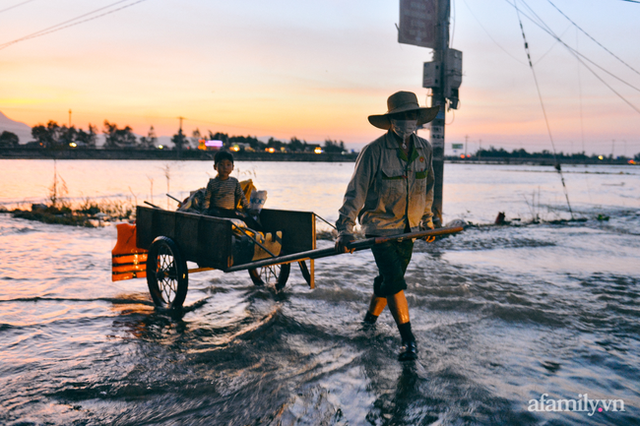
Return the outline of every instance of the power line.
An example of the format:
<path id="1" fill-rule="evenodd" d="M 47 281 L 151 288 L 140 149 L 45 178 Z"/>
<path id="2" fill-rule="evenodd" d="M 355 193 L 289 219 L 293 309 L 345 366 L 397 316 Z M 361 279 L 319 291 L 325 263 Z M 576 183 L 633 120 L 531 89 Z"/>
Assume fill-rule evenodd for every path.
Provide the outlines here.
<path id="1" fill-rule="evenodd" d="M 43 34 L 40 34 L 61 26 L 79 19 L 92 14 L 108 8 L 120 3 L 124 2 L 129 0 L 120 0 L 116 2 L 106 6 L 84 14 L 74 18 L 65 21 L 30 34 L 26 36 L 22 37 L 11 42 L 7 42 L 1 46 L 8 45 L 30 38 L 33 38 Z"/>
<path id="2" fill-rule="evenodd" d="M 519 63 L 526 66 L 526 64 L 521 61 L 521 60 L 517 58 L 503 47 L 496 41 L 482 24 L 480 21 L 473 12 L 473 11 L 468 4 L 466 0 L 463 0 L 472 17 L 475 19 L 478 24 L 492 41 L 502 50 L 509 56 L 515 60 Z"/>
<path id="3" fill-rule="evenodd" d="M 44 29 L 0 45 L 0 50 L 16 43 L 30 39 L 40 37 L 55 32 L 93 20 L 119 11 L 145 1 L 147 0 L 138 0 L 134 2 L 89 18 L 78 20 L 85 17 L 127 1 L 130 0 L 121 0 L 106 6 L 81 15 Z"/>
<path id="4" fill-rule="evenodd" d="M 540 62 L 544 57 L 552 51 L 559 42 L 557 39 L 556 42 L 543 54 L 536 60 L 536 64 Z M 561 35 L 562 37 L 571 27 L 571 25 L 569 25 Z"/>
<path id="5" fill-rule="evenodd" d="M 583 58 L 606 73 L 637 91 L 640 91 L 640 89 L 634 86 L 613 74 L 591 60 L 579 52 L 572 48 L 556 35 L 532 9 L 528 6 L 524 0 L 521 0 L 522 2 L 540 22 L 535 22 L 537 21 L 520 10 L 519 10 L 516 4 L 510 2 L 510 0 L 504 0 L 517 10 L 519 16 L 521 14 L 529 19 L 533 23 L 559 42 L 569 50 L 580 62 L 583 65 L 599 80 L 616 95 L 638 113 L 640 113 L 640 110 L 617 91 L 589 67 L 581 58 Z"/>
<path id="6" fill-rule="evenodd" d="M 18 7 L 31 2 L 35 0 L 28 0 L 23 2 L 7 8 L 0 10 L 0 13 L 2 13 L 4 12 Z"/>
<path id="7" fill-rule="evenodd" d="M 577 68 L 578 80 L 579 93 L 580 107 L 580 117 L 581 135 L 582 147 L 584 153 L 585 151 L 584 125 L 583 118 L 583 105 L 582 90 L 582 86 L 580 70 L 580 66 L 579 63 Z M 576 32 L 576 49 L 579 45 L 579 33 Z"/>
<path id="8" fill-rule="evenodd" d="M 588 37 L 599 46 L 619 61 L 632 70 L 636 73 L 640 75 L 640 72 L 627 63 L 608 49 L 595 39 L 578 25 L 572 20 L 563 12 L 550 0 L 548 1 L 555 9 L 578 29 Z"/>
<path id="9" fill-rule="evenodd" d="M 556 164 L 555 165 L 556 169 L 560 175 L 561 181 L 571 217 L 573 220 L 573 212 L 569 200 L 568 192 L 565 183 L 560 164 L 557 159 L 555 146 L 552 135 L 549 122 L 537 79 L 534 67 L 530 55 L 529 47 L 526 38 L 519 10 L 516 3 L 515 6 L 523 38 L 525 51 L 527 56 L 530 69 L 531 69 L 542 109 L 553 151 L 553 157 Z"/>
<path id="10" fill-rule="evenodd" d="M 584 59 L 604 72 L 622 83 L 639 92 L 640 92 L 640 88 L 636 87 L 602 67 L 582 54 L 578 51 L 569 46 L 561 40 L 559 38 L 558 41 L 566 47 L 574 56 L 578 57 L 578 56 Z M 606 86 L 611 88 L 607 83 Z M 594 72 L 594 75 L 598 76 Z M 580 62 L 584 65 L 582 61 Z M 592 73 L 594 71 L 590 70 Z M 554 35 L 550 34 L 551 35 L 555 37 Z"/>
<path id="11" fill-rule="evenodd" d="M 597 64 L 576 50 L 571 47 L 560 38 L 544 21 L 541 17 L 537 15 L 533 9 L 527 4 L 525 0 L 521 0 L 522 2 L 532 14 L 536 17 L 539 22 L 537 23 L 530 17 L 523 13 L 523 15 L 530 19 L 535 24 L 539 26 L 544 31 L 563 45 L 573 54 L 581 57 L 611 76 L 635 90 L 640 92 L 640 88 L 636 87 Z M 606 83 L 604 84 L 618 95 L 621 96 Z M 604 83 L 605 82 L 590 69 L 589 70 Z M 592 38 L 592 40 L 599 44 L 604 49 L 608 51 L 607 49 Z M 512 4 L 507 0 L 508 3 L 517 8 L 516 4 Z M 625 102 L 629 103 L 627 100 L 621 97 Z M 569 20 L 572 24 L 573 21 Z M 632 69 L 637 72 L 633 67 Z M 630 104 L 635 109 L 637 109 Z M 589 37 L 589 35 L 585 32 Z"/>
<path id="12" fill-rule="evenodd" d="M 624 84 L 637 91 L 640 92 L 640 88 L 636 87 L 610 72 L 587 57 L 571 47 L 566 43 L 557 35 L 553 31 L 533 10 L 526 2 L 525 0 L 521 0 L 522 2 L 541 23 L 537 23 L 523 12 L 523 15 L 528 17 L 532 22 L 540 27 L 544 31 L 563 45 L 571 53 L 598 79 L 608 88 L 638 113 L 640 113 L 640 110 L 632 104 L 612 87 L 612 86 L 607 83 L 589 67 L 580 59 L 580 57 L 584 59 L 601 70 Z"/>

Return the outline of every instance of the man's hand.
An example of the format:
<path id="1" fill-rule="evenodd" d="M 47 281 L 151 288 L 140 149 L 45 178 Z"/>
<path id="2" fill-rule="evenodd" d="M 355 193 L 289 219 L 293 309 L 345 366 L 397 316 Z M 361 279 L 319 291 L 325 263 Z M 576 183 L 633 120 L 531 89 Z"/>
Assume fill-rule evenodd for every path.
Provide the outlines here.
<path id="1" fill-rule="evenodd" d="M 354 242 L 355 238 L 351 235 L 341 235 L 336 241 L 335 246 L 336 252 L 341 253 L 348 253 L 346 252 L 352 253 L 356 250 L 354 249 L 348 249 L 347 246 L 350 243 Z"/>
<path id="2" fill-rule="evenodd" d="M 433 224 L 432 223 L 426 224 L 422 223 L 420 227 L 423 231 L 433 230 L 434 228 Z M 435 241 L 436 237 L 434 236 L 426 236 L 423 238 L 427 243 L 431 243 Z"/>

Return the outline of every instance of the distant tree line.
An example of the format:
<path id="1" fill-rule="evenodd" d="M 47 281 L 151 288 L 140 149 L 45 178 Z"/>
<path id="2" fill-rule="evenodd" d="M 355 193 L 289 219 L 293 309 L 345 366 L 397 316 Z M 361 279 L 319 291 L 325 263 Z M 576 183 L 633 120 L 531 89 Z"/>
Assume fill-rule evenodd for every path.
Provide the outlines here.
<path id="1" fill-rule="evenodd" d="M 239 150 L 247 150 L 247 148 L 254 151 L 262 151 L 273 147 L 275 151 L 298 152 L 312 152 L 318 147 L 322 148 L 323 152 L 332 153 L 341 153 L 347 151 L 343 141 L 332 140 L 329 138 L 325 139 L 323 147 L 318 144 L 308 143 L 304 140 L 301 140 L 294 136 L 288 141 L 282 141 L 271 137 L 267 142 L 263 142 L 252 136 L 230 136 L 226 133 L 213 133 L 209 130 L 209 139 L 222 141 L 225 148 L 229 149 L 237 145 Z M 200 136 L 199 130 L 194 130 L 194 136 Z"/>
<path id="2" fill-rule="evenodd" d="M 87 130 L 73 126 L 60 125 L 54 121 L 50 121 L 45 125 L 40 124 L 32 127 L 31 132 L 34 141 L 27 142 L 26 146 L 36 147 L 53 150 L 76 149 L 96 149 L 98 130 L 96 126 L 89 124 Z M 149 131 L 149 134 L 138 139 L 129 126 L 122 128 L 105 120 L 103 132 L 105 139 L 104 148 L 127 148 L 148 149 L 155 148 L 157 140 L 152 125 Z M 0 137 L 0 147 L 18 146 L 18 136 L 10 132 L 4 131 Z"/>
<path id="3" fill-rule="evenodd" d="M 324 141 L 324 145 L 309 143 L 294 136 L 288 141 L 283 141 L 270 137 L 266 143 L 254 136 L 230 135 L 227 133 L 209 131 L 205 136 L 197 127 L 192 133 L 192 137 L 187 137 L 183 134 L 181 129 L 171 139 L 177 149 L 197 149 L 201 140 L 217 140 L 222 142 L 223 148 L 228 149 L 232 149 L 236 148 L 241 151 L 257 151 L 261 152 L 272 148 L 277 152 L 313 152 L 318 147 L 322 148 L 323 152 L 334 153 L 339 153 L 346 152 L 347 150 L 343 141 L 332 140 L 328 138 Z"/>
<path id="4" fill-rule="evenodd" d="M 257 137 L 230 135 L 226 133 L 208 131 L 207 135 L 202 134 L 199 129 L 194 130 L 191 137 L 187 137 L 180 128 L 177 133 L 172 136 L 171 141 L 174 145 L 174 149 L 181 150 L 197 149 L 202 139 L 221 140 L 224 148 L 229 149 L 236 147 L 240 150 L 264 151 L 271 148 L 279 152 L 312 152 L 319 147 L 326 153 L 341 153 L 347 151 L 343 142 L 327 138 L 322 145 L 309 143 L 294 136 L 288 141 L 278 140 L 272 137 L 266 142 L 260 141 Z M 39 124 L 32 127 L 31 132 L 34 141 L 27 142 L 26 146 L 55 150 L 74 149 L 97 149 L 98 128 L 90 123 L 87 130 L 73 126 L 60 125 L 54 121 L 50 121 L 45 125 Z M 153 149 L 160 148 L 153 126 L 151 126 L 146 136 L 137 138 L 130 126 L 119 128 L 117 124 L 105 120 L 103 126 L 104 142 L 103 149 Z M 0 136 L 0 147 L 17 147 L 19 143 L 19 137 L 12 132 L 4 131 Z"/>
<path id="5" fill-rule="evenodd" d="M 5 147 L 7 148 L 14 147 L 18 146 L 19 141 L 19 137 L 15 134 L 11 132 L 7 131 L 3 131 L 0 135 L 0 148 L 4 148 Z"/>
<path id="6" fill-rule="evenodd" d="M 265 143 L 256 137 L 232 135 L 225 133 L 208 131 L 206 135 L 195 129 L 189 138 L 180 130 L 170 138 L 176 150 L 197 149 L 202 139 L 222 141 L 224 149 L 236 148 L 242 151 L 264 151 L 271 148 L 278 152 L 314 152 L 318 147 L 327 153 L 342 153 L 347 151 L 343 142 L 326 138 L 323 145 L 309 143 L 294 136 L 285 142 L 272 137 Z M 34 140 L 25 145 L 49 149 L 96 149 L 98 128 L 89 123 L 87 130 L 58 124 L 54 121 L 50 121 L 45 125 L 40 124 L 32 127 L 31 133 Z M 137 138 L 129 125 L 121 128 L 105 119 L 102 132 L 105 137 L 104 149 L 159 149 L 158 140 L 152 125 L 149 129 L 147 135 Z M 524 149 L 515 149 L 511 152 L 491 146 L 487 149 L 480 149 L 468 157 L 479 159 L 515 158 L 526 159 L 555 158 L 553 153 L 547 150 L 529 153 Z M 640 152 L 632 158 L 624 156 L 602 155 L 595 154 L 588 156 L 585 152 L 568 154 L 560 152 L 554 155 L 559 161 L 568 160 L 576 161 L 585 160 L 634 160 L 640 162 Z M 0 148 L 19 147 L 19 137 L 10 131 L 3 131 L 0 135 Z"/>
<path id="7" fill-rule="evenodd" d="M 612 154 L 606 156 L 595 154 L 590 156 L 586 155 L 584 151 L 579 153 L 566 154 L 561 152 L 554 154 L 546 149 L 541 152 L 533 153 L 528 152 L 524 149 L 515 149 L 511 152 L 506 151 L 504 148 L 496 148 L 492 146 L 488 149 L 480 149 L 471 157 L 479 159 L 484 158 L 488 159 L 505 158 L 535 159 L 546 158 L 551 159 L 555 158 L 560 161 L 565 160 L 572 160 L 576 161 L 585 160 L 597 160 L 601 159 L 614 160 L 630 160 L 632 158 L 624 156 L 619 156 L 614 158 Z M 640 152 L 633 157 L 634 161 L 640 161 Z"/>

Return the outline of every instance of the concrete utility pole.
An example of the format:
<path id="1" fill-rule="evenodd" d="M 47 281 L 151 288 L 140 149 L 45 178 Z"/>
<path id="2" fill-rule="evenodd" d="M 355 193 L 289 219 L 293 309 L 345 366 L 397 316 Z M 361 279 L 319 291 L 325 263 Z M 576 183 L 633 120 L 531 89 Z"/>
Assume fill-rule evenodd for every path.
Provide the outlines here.
<path id="1" fill-rule="evenodd" d="M 445 118 L 446 100 L 448 85 L 448 67 L 446 66 L 449 55 L 449 32 L 450 0 L 438 0 L 436 34 L 436 45 L 433 55 L 434 62 L 442 64 L 439 68 L 440 76 L 440 84 L 436 87 L 432 87 L 431 102 L 431 106 L 440 105 L 440 110 L 436 118 L 430 123 L 431 127 L 431 143 L 433 147 L 433 165 L 435 178 L 434 199 L 432 210 L 437 221 L 436 226 L 443 226 L 443 188 L 444 166 L 445 134 Z"/>

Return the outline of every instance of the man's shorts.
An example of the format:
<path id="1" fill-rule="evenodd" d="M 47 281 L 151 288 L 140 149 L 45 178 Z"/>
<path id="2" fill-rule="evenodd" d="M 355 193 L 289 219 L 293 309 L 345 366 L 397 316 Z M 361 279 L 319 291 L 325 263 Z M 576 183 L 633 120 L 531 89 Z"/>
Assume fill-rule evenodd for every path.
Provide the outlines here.
<path id="1" fill-rule="evenodd" d="M 374 279 L 374 294 L 379 297 L 385 297 L 393 295 L 407 288 L 404 276 L 412 255 L 413 249 L 413 242 L 410 238 L 401 242 L 393 241 L 375 245 L 371 249 L 380 274 Z"/>

